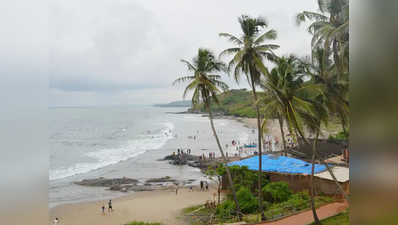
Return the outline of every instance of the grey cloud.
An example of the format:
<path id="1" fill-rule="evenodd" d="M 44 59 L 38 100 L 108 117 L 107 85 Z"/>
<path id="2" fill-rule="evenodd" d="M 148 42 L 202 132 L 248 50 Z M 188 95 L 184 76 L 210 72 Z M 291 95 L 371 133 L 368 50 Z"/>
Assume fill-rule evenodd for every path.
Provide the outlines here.
<path id="1" fill-rule="evenodd" d="M 170 1 L 138 0 L 126 2 L 107 0 L 100 1 L 88 0 L 74 0 L 64 1 L 56 0 L 50 2 L 50 78 L 49 83 L 51 104 L 82 105 L 102 100 L 101 105 L 134 101 L 138 103 L 143 102 L 155 103 L 180 100 L 185 84 L 172 86 L 172 82 L 178 77 L 191 75 L 179 60 L 184 59 L 190 60 L 196 53 L 199 47 L 211 48 L 218 55 L 223 49 L 233 46 L 226 39 L 218 37 L 218 33 L 223 32 L 240 35 L 240 28 L 236 20 L 238 15 L 247 14 L 254 16 L 263 15 L 269 20 L 269 28 L 278 30 L 278 39 L 270 42 L 281 46 L 276 54 L 285 54 L 293 52 L 299 55 L 309 54 L 310 37 L 306 32 L 306 26 L 296 27 L 293 22 L 293 14 L 305 10 L 316 11 L 316 0 L 284 1 L 258 0 L 244 1 L 174 0 Z M 230 78 L 223 76 L 223 80 L 229 84 L 231 88 L 247 87 L 246 81 L 242 80 L 240 87 Z M 144 101 L 136 96 L 139 94 L 157 92 L 162 94 L 165 89 L 167 94 L 160 96 L 152 95 Z M 226 57 L 222 59 L 228 61 L 232 57 Z"/>

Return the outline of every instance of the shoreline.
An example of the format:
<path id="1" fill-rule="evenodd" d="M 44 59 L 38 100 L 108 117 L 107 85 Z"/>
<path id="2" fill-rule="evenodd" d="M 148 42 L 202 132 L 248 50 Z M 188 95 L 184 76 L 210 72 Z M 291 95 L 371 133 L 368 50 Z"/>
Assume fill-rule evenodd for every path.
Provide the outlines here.
<path id="1" fill-rule="evenodd" d="M 60 204 L 55 205 L 49 208 L 49 219 L 51 225 L 56 216 L 59 218 L 62 224 L 123 224 L 130 221 L 137 220 L 142 220 L 147 222 L 156 221 L 161 221 L 169 224 L 186 225 L 187 221 L 180 221 L 175 219 L 182 209 L 197 204 L 201 204 L 211 199 L 212 195 L 216 190 L 211 186 L 216 186 L 211 181 L 204 177 L 208 167 L 197 168 L 201 170 L 202 177 L 198 178 L 192 182 L 192 186 L 197 186 L 200 180 L 207 180 L 211 190 L 206 192 L 196 191 L 192 193 L 188 191 L 188 185 L 185 186 L 181 185 L 178 195 L 175 197 L 173 185 L 166 185 L 151 191 L 129 192 L 124 193 L 118 192 L 122 195 L 112 199 L 115 211 L 108 214 L 106 209 L 106 216 L 101 217 L 101 207 L 103 203 L 107 207 L 108 197 L 98 198 L 91 200 Z M 256 124 L 256 119 L 246 118 L 239 118 L 223 116 L 215 119 L 226 119 L 243 123 L 247 125 L 239 129 L 248 128 L 252 123 Z M 228 158 L 230 162 L 239 160 L 246 157 L 236 157 L 231 154 Z M 211 160 L 210 164 L 217 164 L 222 161 L 221 156 Z M 249 136 L 254 135 L 248 133 Z"/>

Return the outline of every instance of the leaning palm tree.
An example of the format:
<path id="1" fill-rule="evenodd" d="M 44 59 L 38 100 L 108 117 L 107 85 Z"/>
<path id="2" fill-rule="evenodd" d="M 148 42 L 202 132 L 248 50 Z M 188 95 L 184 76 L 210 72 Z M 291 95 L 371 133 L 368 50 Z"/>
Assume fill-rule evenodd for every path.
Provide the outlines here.
<path id="1" fill-rule="evenodd" d="M 296 15 L 296 24 L 299 25 L 307 20 L 315 21 L 306 30 L 313 35 L 312 42 L 312 49 L 315 49 L 319 47 L 327 48 L 331 47 L 333 50 L 333 58 L 339 75 L 342 75 L 348 72 L 348 64 L 349 34 L 349 0 L 317 0 L 320 13 L 305 11 Z"/>
<path id="2" fill-rule="evenodd" d="M 301 138 L 310 149 L 313 149 L 313 154 L 324 164 L 340 191 L 348 202 L 350 202 L 348 196 L 336 178 L 330 167 L 311 145 L 304 134 L 304 125 L 309 125 L 313 124 L 320 125 L 320 123 L 316 123 L 318 116 L 317 118 L 315 104 L 310 101 L 325 93 L 325 86 L 321 83 L 313 83 L 303 82 L 307 71 L 301 62 L 297 60 L 293 60 L 292 67 L 296 68 L 296 72 L 284 74 L 280 78 L 286 85 L 279 87 L 274 85 L 268 81 L 267 77 L 268 73 L 268 69 L 264 66 L 260 60 L 256 58 L 260 69 L 266 77 L 264 85 L 270 94 L 270 96 L 265 97 L 268 99 L 259 99 L 257 102 L 268 101 L 265 107 L 265 110 L 271 110 L 280 104 L 278 107 L 283 107 L 285 111 L 285 118 L 293 138 L 295 138 L 294 132 L 297 132 Z"/>
<path id="3" fill-rule="evenodd" d="M 278 45 L 270 44 L 263 44 L 267 40 L 272 40 L 276 39 L 277 34 L 275 30 L 272 29 L 260 35 L 260 28 L 266 28 L 268 24 L 264 17 L 252 18 L 246 15 L 243 15 L 237 19 L 242 29 L 243 35 L 239 38 L 227 33 L 220 33 L 219 36 L 226 37 L 228 38 L 230 42 L 234 43 L 237 47 L 225 49 L 220 55 L 221 56 L 225 54 L 234 54 L 233 58 L 230 62 L 228 66 L 229 75 L 233 74 L 235 80 L 239 85 L 241 73 L 245 74 L 248 82 L 252 89 L 255 101 L 257 100 L 257 96 L 256 87 L 260 81 L 261 73 L 256 62 L 255 57 L 262 61 L 265 59 L 274 59 L 274 53 L 271 51 L 280 47 Z M 258 132 L 259 165 L 259 189 L 258 193 L 259 197 L 259 209 L 262 216 L 262 220 L 266 220 L 263 209 L 261 194 L 262 184 L 261 180 L 262 168 L 262 158 L 261 145 L 262 133 L 260 119 L 260 113 L 258 105 L 256 105 Z"/>
<path id="4" fill-rule="evenodd" d="M 349 110 L 349 102 L 348 98 L 349 94 L 349 89 L 348 74 L 344 75 L 345 76 L 339 78 L 336 66 L 330 58 L 331 54 L 330 49 L 326 49 L 318 47 L 312 53 L 312 59 L 304 59 L 303 61 L 306 65 L 307 71 L 314 83 L 319 83 L 324 85 L 326 89 L 325 92 L 325 97 L 323 101 L 326 106 L 328 110 L 330 115 L 337 115 L 343 127 L 344 133 L 346 133 L 346 127 L 348 126 Z"/>
<path id="5" fill-rule="evenodd" d="M 230 170 L 229 171 L 228 163 L 223 151 L 216 131 L 213 122 L 212 113 L 210 108 L 210 104 L 212 100 L 219 105 L 218 97 L 217 96 L 220 92 L 219 87 L 224 91 L 228 91 L 228 85 L 221 81 L 221 76 L 212 74 L 215 72 L 226 71 L 226 65 L 221 61 L 217 60 L 212 52 L 206 49 L 199 49 L 198 51 L 198 55 L 193 58 L 192 64 L 185 60 L 181 60 L 188 68 L 189 71 L 193 72 L 193 76 L 182 77 L 174 81 L 173 85 L 180 82 L 189 82 L 189 84 L 186 88 L 183 94 L 184 99 L 189 91 L 194 91 L 192 98 L 192 104 L 195 106 L 202 100 L 206 109 L 209 114 L 210 122 L 213 133 L 224 162 L 236 206 L 237 214 L 239 219 L 240 207 L 236 195 Z"/>

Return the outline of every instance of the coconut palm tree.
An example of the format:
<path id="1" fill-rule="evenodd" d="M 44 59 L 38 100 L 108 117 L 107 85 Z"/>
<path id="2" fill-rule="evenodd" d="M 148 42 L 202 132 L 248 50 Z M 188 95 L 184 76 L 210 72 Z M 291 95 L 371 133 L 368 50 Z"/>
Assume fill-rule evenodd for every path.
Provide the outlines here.
<path id="1" fill-rule="evenodd" d="M 333 57 L 338 73 L 340 76 L 348 72 L 349 36 L 349 0 L 317 0 L 320 13 L 305 11 L 296 15 L 296 24 L 299 25 L 307 20 L 314 21 L 307 29 L 308 32 L 313 35 L 312 42 L 312 48 L 315 49 L 319 47 L 327 48 L 331 47 L 333 50 Z"/>
<path id="2" fill-rule="evenodd" d="M 326 89 L 325 92 L 325 97 L 323 101 L 326 106 L 328 110 L 330 115 L 336 115 L 338 116 L 343 127 L 344 133 L 346 133 L 346 127 L 348 126 L 349 110 L 349 89 L 348 74 L 344 74 L 340 79 L 335 65 L 331 59 L 331 53 L 330 49 L 326 49 L 318 47 L 312 51 L 312 57 L 311 61 L 308 57 L 302 62 L 306 64 L 307 72 L 311 77 L 314 83 L 319 83 L 324 85 Z"/>
<path id="3" fill-rule="evenodd" d="M 277 104 L 281 104 L 278 107 L 285 109 L 285 118 L 293 138 L 295 137 L 293 130 L 297 132 L 301 138 L 310 149 L 313 149 L 313 154 L 320 159 L 321 163 L 325 165 L 339 189 L 349 203 L 348 196 L 337 180 L 329 165 L 319 155 L 304 135 L 304 125 L 308 126 L 320 126 L 320 121 L 322 121 L 317 113 L 317 106 L 314 102 L 320 95 L 325 96 L 325 85 L 321 83 L 309 82 L 304 82 L 303 78 L 306 76 L 308 71 L 305 64 L 298 60 L 291 60 L 291 66 L 296 72 L 292 73 L 278 74 L 280 75 L 278 79 L 285 80 L 280 82 L 286 84 L 277 86 L 268 81 L 268 69 L 264 66 L 260 60 L 256 58 L 260 69 L 265 76 L 264 86 L 268 91 L 269 95 L 263 99 L 259 99 L 258 102 L 265 102 L 265 110 L 274 110 Z"/>
<path id="4" fill-rule="evenodd" d="M 240 206 L 237 200 L 232 178 L 228 165 L 228 163 L 223 151 L 216 131 L 213 122 L 212 113 L 210 108 L 210 104 L 212 100 L 218 104 L 219 104 L 217 95 L 220 93 L 219 87 L 223 91 L 228 91 L 228 85 L 221 81 L 221 76 L 212 74 L 215 72 L 226 71 L 227 69 L 225 63 L 216 59 L 213 53 L 209 50 L 200 48 L 197 55 L 192 59 L 192 64 L 185 60 L 181 60 L 188 68 L 189 71 L 193 72 L 193 76 L 181 77 L 174 81 L 173 85 L 182 82 L 189 82 L 183 94 L 184 99 L 189 91 L 194 91 L 192 98 L 192 104 L 195 106 L 202 100 L 207 111 L 208 111 L 212 130 L 225 165 L 233 196 L 236 205 L 237 215 L 239 219 Z"/>
<path id="5" fill-rule="evenodd" d="M 220 33 L 219 36 L 228 38 L 229 42 L 233 43 L 238 46 L 233 48 L 229 48 L 223 51 L 220 55 L 220 57 L 225 54 L 234 54 L 233 58 L 229 63 L 228 67 L 229 75 L 233 74 L 235 81 L 239 84 L 242 73 L 246 75 L 247 80 L 252 89 L 255 101 L 257 100 L 257 96 L 256 87 L 260 81 L 261 73 L 256 62 L 255 57 L 257 57 L 262 63 L 264 59 L 274 59 L 275 57 L 272 50 L 279 48 L 279 45 L 269 44 L 263 44 L 267 40 L 274 40 L 277 36 L 277 32 L 272 29 L 260 35 L 260 28 L 267 28 L 268 24 L 265 18 L 261 17 L 256 18 L 252 18 L 246 15 L 242 15 L 238 20 L 243 33 L 240 38 L 227 33 Z M 263 210 L 261 194 L 262 182 L 261 183 L 262 165 L 262 158 L 261 145 L 262 133 L 260 119 L 260 113 L 258 105 L 256 105 L 258 132 L 259 167 L 259 193 L 258 191 L 259 199 L 259 209 L 262 215 L 262 220 L 266 220 Z"/>

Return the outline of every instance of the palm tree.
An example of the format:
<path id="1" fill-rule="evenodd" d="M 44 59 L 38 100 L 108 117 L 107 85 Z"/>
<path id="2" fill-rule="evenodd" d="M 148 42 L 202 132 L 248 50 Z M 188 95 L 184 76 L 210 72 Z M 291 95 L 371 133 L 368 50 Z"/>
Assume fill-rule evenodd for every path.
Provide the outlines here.
<path id="1" fill-rule="evenodd" d="M 315 49 L 319 47 L 327 48 L 331 47 L 333 50 L 333 58 L 338 72 L 340 76 L 348 72 L 349 36 L 349 0 L 318 0 L 318 4 L 320 13 L 305 11 L 296 15 L 296 24 L 299 25 L 307 20 L 315 21 L 307 28 L 308 32 L 313 35 L 312 42 L 312 48 Z"/>
<path id="2" fill-rule="evenodd" d="M 293 138 L 296 138 L 292 130 L 296 131 L 310 149 L 313 149 L 313 154 L 320 159 L 321 163 L 325 165 L 339 189 L 349 203 L 348 196 L 337 180 L 332 170 L 322 157 L 320 157 L 316 150 L 308 141 L 304 134 L 304 125 L 307 125 L 307 128 L 311 126 L 320 126 L 320 121 L 322 121 L 317 113 L 317 105 L 314 100 L 325 93 L 325 85 L 321 83 L 308 82 L 304 82 L 303 78 L 306 76 L 308 71 L 305 64 L 303 65 L 298 59 L 290 60 L 291 67 L 295 72 L 291 73 L 279 74 L 280 75 L 278 79 L 283 80 L 278 82 L 286 84 L 277 86 L 268 81 L 269 74 L 267 69 L 257 57 L 256 59 L 260 69 L 266 78 L 263 85 L 268 91 L 269 95 L 263 99 L 259 99 L 258 102 L 265 102 L 265 110 L 273 111 L 276 107 L 285 109 L 285 118 Z M 291 59 L 296 57 L 290 56 Z"/>
<path id="3" fill-rule="evenodd" d="M 174 81 L 173 85 L 182 82 L 189 82 L 189 84 L 186 88 L 183 94 L 184 99 L 189 91 L 194 91 L 192 98 L 193 105 L 195 106 L 202 100 L 207 111 L 208 111 L 212 130 L 224 162 L 236 206 L 238 219 L 239 218 L 240 208 L 237 200 L 232 178 L 228 165 L 228 163 L 223 151 L 216 131 L 214 127 L 211 109 L 210 108 L 210 104 L 212 100 L 218 104 L 219 104 L 217 96 L 220 92 L 219 87 L 224 91 L 228 91 L 228 85 L 221 81 L 221 76 L 211 74 L 213 73 L 227 70 L 225 64 L 215 58 L 213 53 L 209 50 L 200 48 L 198 51 L 198 55 L 193 58 L 192 64 L 185 60 L 181 60 L 188 68 L 188 70 L 193 72 L 193 76 L 182 77 Z"/>
<path id="4" fill-rule="evenodd" d="M 230 62 L 228 66 L 229 75 L 233 74 L 235 80 L 239 85 L 241 72 L 245 74 L 248 82 L 252 89 L 255 101 L 257 101 L 257 96 L 256 87 L 260 81 L 261 73 L 256 62 L 255 57 L 257 57 L 261 62 L 265 59 L 274 59 L 274 53 L 271 51 L 280 47 L 278 45 L 268 44 L 264 44 L 264 41 L 269 40 L 274 40 L 277 36 L 276 31 L 272 29 L 260 35 L 260 28 L 266 28 L 268 24 L 264 17 L 252 18 L 246 15 L 243 15 L 237 19 L 242 29 L 243 35 L 239 38 L 227 33 L 220 33 L 219 36 L 223 37 L 227 37 L 229 41 L 237 45 L 237 47 L 225 49 L 220 55 L 220 57 L 225 54 L 234 54 L 233 58 Z M 259 166 L 259 189 L 258 193 L 259 199 L 259 209 L 262 216 L 262 220 L 266 220 L 263 210 L 261 194 L 262 182 L 261 183 L 262 165 L 262 160 L 261 143 L 262 133 L 260 119 L 260 113 L 258 105 L 256 104 L 258 131 Z"/>
<path id="5" fill-rule="evenodd" d="M 307 58 L 304 62 L 307 68 L 307 72 L 312 78 L 314 83 L 319 83 L 324 85 L 326 89 L 325 92 L 325 98 L 322 100 L 328 109 L 330 115 L 336 115 L 338 116 L 343 127 L 344 133 L 346 133 L 346 127 L 348 126 L 349 108 L 349 104 L 348 95 L 349 89 L 348 74 L 346 74 L 342 77 L 339 78 L 337 70 L 335 65 L 331 59 L 330 60 L 331 53 L 330 49 L 326 49 L 318 47 L 312 51 L 312 59 L 310 60 Z"/>
<path id="6" fill-rule="evenodd" d="M 286 113 L 286 109 L 284 105 L 279 102 L 283 99 L 278 99 L 279 95 L 273 92 L 277 89 L 287 94 L 292 91 L 289 90 L 289 85 L 292 85 L 294 83 L 299 84 L 301 80 L 294 80 L 298 72 L 296 64 L 298 59 L 295 56 L 291 55 L 288 57 L 282 56 L 281 58 L 277 58 L 273 60 L 275 67 L 269 73 L 265 71 L 266 81 L 261 82 L 260 87 L 265 91 L 265 97 L 259 98 L 259 104 L 265 106 L 263 111 L 265 111 L 264 120 L 262 127 L 263 131 L 266 130 L 267 123 L 269 118 L 277 118 L 280 126 L 281 135 L 284 148 L 284 153 L 286 157 L 287 152 L 284 129 L 284 122 L 287 117 Z M 287 124 L 290 131 L 292 132 L 290 124 Z M 269 86 L 275 87 L 275 89 L 270 89 Z"/>

